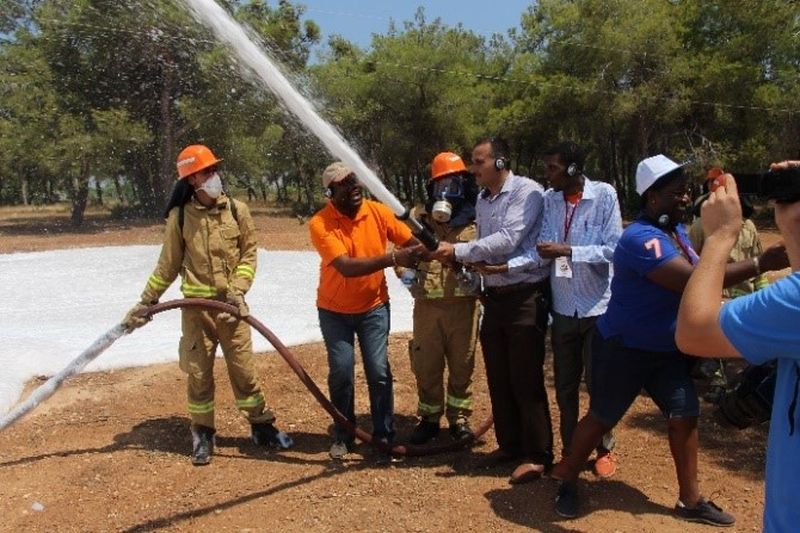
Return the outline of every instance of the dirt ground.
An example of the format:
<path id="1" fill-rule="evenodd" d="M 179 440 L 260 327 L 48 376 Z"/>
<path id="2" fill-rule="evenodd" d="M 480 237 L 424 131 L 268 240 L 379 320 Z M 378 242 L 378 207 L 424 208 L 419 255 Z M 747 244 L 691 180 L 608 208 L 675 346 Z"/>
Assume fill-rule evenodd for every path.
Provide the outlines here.
<path id="1" fill-rule="evenodd" d="M 0 434 L 0 531 L 370 531 L 414 532 L 433 531 L 710 531 L 715 528 L 681 522 L 672 516 L 677 487 L 662 417 L 649 399 L 641 396 L 617 428 L 619 469 L 613 479 L 601 481 L 585 471 L 580 487 L 584 500 L 581 519 L 563 520 L 553 512 L 556 483 L 546 479 L 518 487 L 507 484 L 512 466 L 487 466 L 485 456 L 496 448 L 491 429 L 472 449 L 421 458 L 408 458 L 385 468 L 375 465 L 368 447 L 361 445 L 352 459 L 338 465 L 328 459 L 330 420 L 276 353 L 257 356 L 257 368 L 279 425 L 294 436 L 295 448 L 280 452 L 258 449 L 248 440 L 248 426 L 235 410 L 223 362 L 217 363 L 217 450 L 210 467 L 191 467 L 184 378 L 176 363 L 81 375 L 72 379 L 34 413 Z M 758 531 L 761 523 L 766 426 L 740 431 L 719 426 L 706 403 L 701 421 L 700 484 L 704 493 L 737 517 L 735 531 Z M 0 252 L 34 251 L 70 247 L 160 243 L 160 223 L 113 223 L 101 214 L 92 214 L 86 229 L 76 233 L 68 228 L 66 212 L 0 210 Z M 415 423 L 416 390 L 405 350 L 409 333 L 391 336 L 390 357 L 395 379 L 395 403 L 399 439 L 404 441 Z M 269 249 L 311 249 L 306 226 L 296 219 L 255 212 L 260 244 Z M 291 348 L 313 379 L 325 390 L 326 362 L 323 345 L 313 344 Z M 487 417 L 489 406 L 480 354 L 475 375 L 475 424 Z M 360 364 L 357 368 L 357 413 L 368 414 L 365 382 Z M 557 414 L 548 359 L 548 372 L 556 448 L 560 449 Z M 146 351 L 147 328 L 137 332 Z M 777 239 L 772 232 L 763 236 L 766 244 Z M 359 420 L 368 429 L 368 415 Z M 25 393 L 41 382 L 35 379 Z M 444 431 L 439 441 L 450 439 Z"/>

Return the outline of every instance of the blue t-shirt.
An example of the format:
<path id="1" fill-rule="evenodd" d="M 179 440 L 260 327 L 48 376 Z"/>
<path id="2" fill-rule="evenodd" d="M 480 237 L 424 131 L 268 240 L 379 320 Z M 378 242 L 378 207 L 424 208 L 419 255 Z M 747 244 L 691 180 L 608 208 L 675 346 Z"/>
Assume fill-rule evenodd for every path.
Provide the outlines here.
<path id="1" fill-rule="evenodd" d="M 723 306 L 720 316 L 721 328 L 732 345 L 752 364 L 760 364 L 772 359 L 777 359 L 778 365 L 776 385 L 768 441 L 766 476 L 766 491 L 764 519 L 764 531 L 769 532 L 793 531 L 800 526 L 800 439 L 800 405 L 796 405 L 793 413 L 790 408 L 793 402 L 800 403 L 800 398 L 796 398 L 796 388 L 800 382 L 800 283 L 800 271 L 795 273 L 751 295 L 735 299 Z"/>
<path id="2" fill-rule="evenodd" d="M 684 225 L 677 225 L 676 232 L 681 245 L 677 244 L 667 233 L 645 218 L 640 217 L 624 230 L 615 250 L 613 258 L 614 275 L 611 282 L 611 296 L 606 313 L 599 320 L 597 325 L 599 332 L 606 338 L 621 334 L 623 345 L 630 348 L 662 352 L 677 351 L 674 337 L 681 294 L 667 289 L 649 280 L 645 275 L 680 255 L 683 250 L 692 264 L 696 264 L 697 256 L 692 248 Z"/>

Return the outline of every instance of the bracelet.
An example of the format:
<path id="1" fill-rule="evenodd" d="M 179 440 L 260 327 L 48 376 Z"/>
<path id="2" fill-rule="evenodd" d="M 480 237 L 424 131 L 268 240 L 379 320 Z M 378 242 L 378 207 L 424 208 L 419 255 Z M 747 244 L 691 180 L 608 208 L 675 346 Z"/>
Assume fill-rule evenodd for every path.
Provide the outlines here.
<path id="1" fill-rule="evenodd" d="M 761 270 L 759 260 L 757 256 L 752 257 L 752 258 L 755 269 L 756 276 L 760 276 L 761 274 Z"/>
<path id="2" fill-rule="evenodd" d="M 396 255 L 395 249 L 393 248 L 391 252 L 392 265 L 395 266 L 397 266 Z"/>

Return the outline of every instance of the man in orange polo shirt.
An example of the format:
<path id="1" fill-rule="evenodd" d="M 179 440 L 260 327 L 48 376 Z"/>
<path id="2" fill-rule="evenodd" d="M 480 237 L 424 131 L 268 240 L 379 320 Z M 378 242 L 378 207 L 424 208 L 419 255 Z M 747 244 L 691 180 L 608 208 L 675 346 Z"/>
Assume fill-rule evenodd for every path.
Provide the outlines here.
<path id="1" fill-rule="evenodd" d="M 368 386 L 374 437 L 390 444 L 394 437 L 392 376 L 387 353 L 390 322 L 388 291 L 383 269 L 394 266 L 411 267 L 421 258 L 423 251 L 408 227 L 397 219 L 388 207 L 378 202 L 363 199 L 361 187 L 352 171 L 341 162 L 335 162 L 325 169 L 322 180 L 329 203 L 313 216 L 310 222 L 311 239 L 321 258 L 317 303 L 320 326 L 328 354 L 329 370 L 328 382 L 332 404 L 349 420 L 355 422 L 354 399 L 354 340 L 358 337 Z M 354 438 L 338 423 L 334 429 L 334 442 L 329 452 L 333 459 L 343 459 L 352 447 Z M 387 454 L 380 454 L 381 462 L 388 462 L 392 458 Z M 388 240 L 398 247 L 387 253 Z"/>

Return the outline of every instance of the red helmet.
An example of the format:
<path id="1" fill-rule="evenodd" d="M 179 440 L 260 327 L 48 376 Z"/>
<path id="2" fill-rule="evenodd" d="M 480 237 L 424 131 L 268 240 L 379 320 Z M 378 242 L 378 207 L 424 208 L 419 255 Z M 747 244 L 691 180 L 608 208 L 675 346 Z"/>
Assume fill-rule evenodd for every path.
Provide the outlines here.
<path id="1" fill-rule="evenodd" d="M 434 181 L 450 175 L 468 171 L 462 159 L 457 154 L 450 152 L 442 152 L 435 156 L 432 163 L 431 174 L 431 180 Z"/>
<path id="2" fill-rule="evenodd" d="M 208 147 L 201 145 L 190 145 L 182 150 L 177 159 L 177 170 L 179 175 L 179 179 L 183 179 L 209 167 L 217 164 L 222 161 L 215 156 Z"/>

